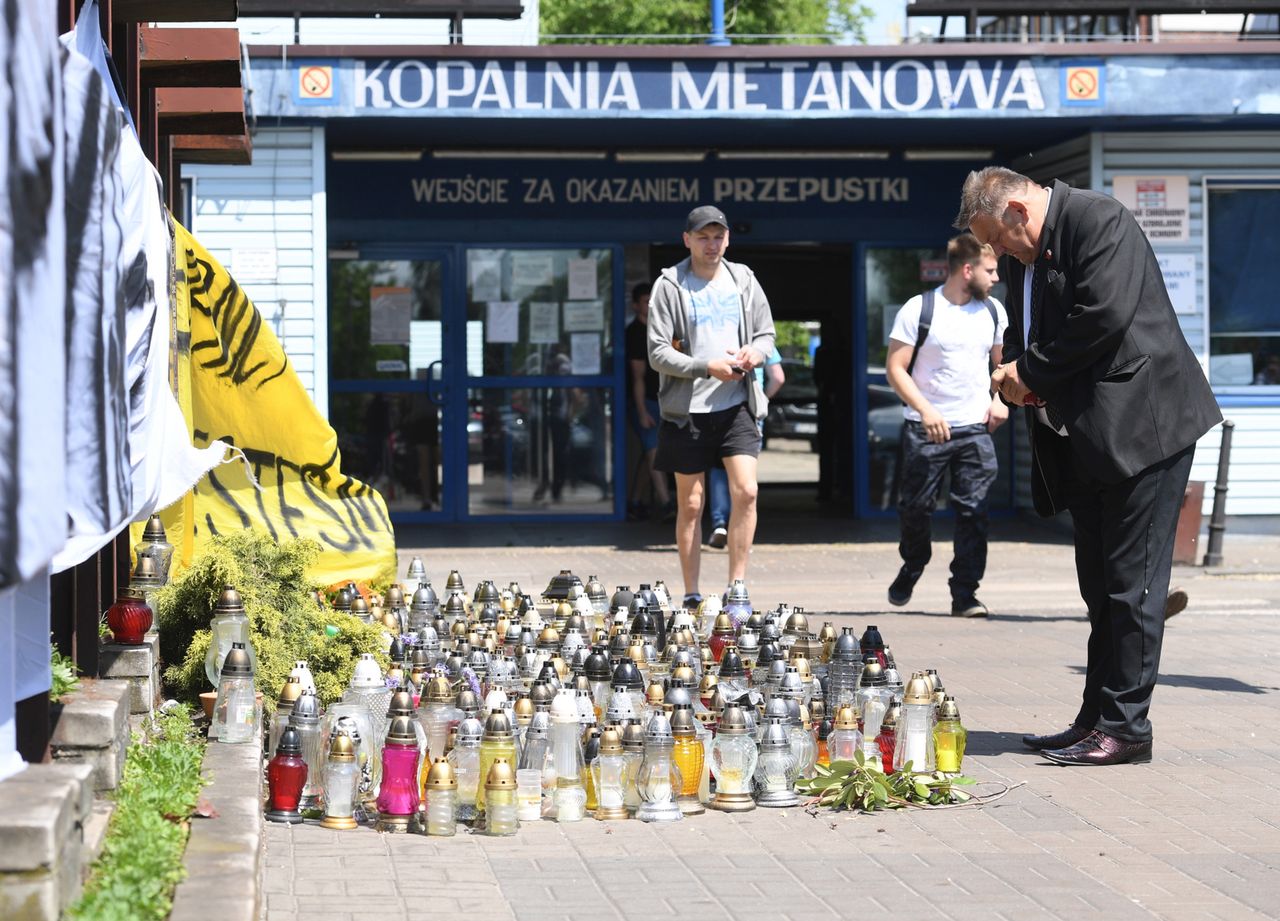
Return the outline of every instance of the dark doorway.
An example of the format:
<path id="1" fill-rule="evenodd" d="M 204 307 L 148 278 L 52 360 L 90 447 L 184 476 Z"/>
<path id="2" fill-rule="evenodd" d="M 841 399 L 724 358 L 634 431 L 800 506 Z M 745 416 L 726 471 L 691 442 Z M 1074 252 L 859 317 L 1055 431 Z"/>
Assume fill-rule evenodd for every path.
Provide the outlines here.
<path id="1" fill-rule="evenodd" d="M 853 449 L 852 400 L 854 376 L 852 326 L 854 313 L 853 248 L 850 244 L 793 243 L 764 245 L 731 240 L 728 259 L 751 266 L 768 297 L 779 333 L 779 348 L 788 380 L 774 400 L 765 427 L 765 447 L 760 462 L 761 505 L 800 513 L 848 516 L 853 513 L 852 467 Z M 681 246 L 653 246 L 650 252 L 652 276 L 685 258 L 687 251 Z"/>

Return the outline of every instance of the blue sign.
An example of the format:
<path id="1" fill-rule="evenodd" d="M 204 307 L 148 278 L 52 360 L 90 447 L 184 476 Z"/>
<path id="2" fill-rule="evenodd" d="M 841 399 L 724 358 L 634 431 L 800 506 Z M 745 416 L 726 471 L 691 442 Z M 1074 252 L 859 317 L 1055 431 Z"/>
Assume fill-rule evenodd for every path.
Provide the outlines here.
<path id="1" fill-rule="evenodd" d="M 250 76 L 256 114 L 287 117 L 420 116 L 573 118 L 592 117 L 787 118 L 1020 117 L 1074 113 L 1083 105 L 1108 115 L 1221 115 L 1239 112 L 1278 114 L 1274 75 L 1280 67 L 1280 55 L 1129 55 L 1080 62 L 1068 57 L 913 56 L 771 59 L 531 58 L 514 54 L 488 58 L 436 57 L 388 57 L 285 60 L 255 55 Z"/>

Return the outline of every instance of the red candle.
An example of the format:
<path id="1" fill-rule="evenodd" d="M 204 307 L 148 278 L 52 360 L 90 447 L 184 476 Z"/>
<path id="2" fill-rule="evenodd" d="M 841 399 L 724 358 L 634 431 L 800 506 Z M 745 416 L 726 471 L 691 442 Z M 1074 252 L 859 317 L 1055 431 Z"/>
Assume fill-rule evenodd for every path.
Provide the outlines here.
<path id="1" fill-rule="evenodd" d="M 268 764 L 267 775 L 269 790 L 269 808 L 265 815 L 268 820 L 292 824 L 302 823 L 303 819 L 298 808 L 308 771 L 306 762 L 301 753 L 301 740 L 297 730 L 290 726 L 286 728 L 281 736 L 275 755 Z"/>

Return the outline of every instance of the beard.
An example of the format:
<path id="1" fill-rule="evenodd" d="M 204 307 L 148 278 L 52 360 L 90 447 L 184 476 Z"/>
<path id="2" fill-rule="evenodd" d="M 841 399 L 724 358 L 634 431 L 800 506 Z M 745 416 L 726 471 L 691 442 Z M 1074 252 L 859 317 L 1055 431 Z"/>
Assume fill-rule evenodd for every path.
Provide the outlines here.
<path id="1" fill-rule="evenodd" d="M 968 292 L 973 300 L 982 301 L 988 297 L 990 291 L 990 287 L 984 288 L 979 284 L 975 278 L 968 282 Z"/>

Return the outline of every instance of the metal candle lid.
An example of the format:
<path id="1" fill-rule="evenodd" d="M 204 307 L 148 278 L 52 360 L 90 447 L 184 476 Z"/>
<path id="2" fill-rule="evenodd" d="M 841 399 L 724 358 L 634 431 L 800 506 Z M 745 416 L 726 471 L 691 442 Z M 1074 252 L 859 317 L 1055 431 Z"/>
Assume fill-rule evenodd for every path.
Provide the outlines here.
<path id="1" fill-rule="evenodd" d="M 517 783 L 514 771 L 506 758 L 499 757 L 495 760 L 490 768 L 484 789 L 495 791 L 516 789 Z"/>
<path id="2" fill-rule="evenodd" d="M 584 662 L 584 671 L 589 681 L 598 681 L 609 682 L 612 678 L 610 664 L 606 649 L 602 646 L 596 645 Z"/>
<path id="3" fill-rule="evenodd" d="M 844 627 L 840 636 L 836 637 L 832 657 L 832 661 L 847 662 L 852 663 L 857 662 L 860 654 L 860 649 L 857 637 L 855 638 L 852 627 Z"/>
<path id="4" fill-rule="evenodd" d="M 671 719 L 671 729 L 674 738 L 691 738 L 697 736 L 697 725 L 691 704 L 679 704 L 674 707 Z"/>
<path id="5" fill-rule="evenodd" d="M 481 703 L 478 696 L 475 691 L 469 688 L 465 688 L 458 692 L 456 704 L 458 708 L 469 714 L 473 715 L 477 714 L 480 709 Z"/>
<path id="6" fill-rule="evenodd" d="M 895 700 L 887 710 L 881 722 L 881 731 L 887 730 L 891 731 L 895 730 L 900 718 L 902 705 L 899 701 Z"/>
<path id="7" fill-rule="evenodd" d="M 358 595 L 351 601 L 349 608 L 350 613 L 354 616 L 361 617 L 366 617 L 370 615 L 370 607 L 368 602 L 362 596 Z"/>
<path id="8" fill-rule="evenodd" d="M 803 609 L 796 608 L 786 620 L 783 630 L 784 634 L 796 636 L 805 635 L 809 634 L 809 628 L 807 616 L 803 613 Z"/>
<path id="9" fill-rule="evenodd" d="M 514 729 L 508 716 L 503 710 L 495 709 L 490 712 L 484 723 L 484 738 L 497 740 L 514 738 Z"/>
<path id="10" fill-rule="evenodd" d="M 672 726 L 666 715 L 662 713 L 655 713 L 650 719 L 645 734 L 645 744 L 670 744 L 673 740 Z"/>
<path id="11" fill-rule="evenodd" d="M 645 739 L 645 735 L 644 728 L 637 722 L 632 722 L 622 728 L 622 742 L 624 751 L 637 752 L 642 752 Z"/>
<path id="12" fill-rule="evenodd" d="M 769 718 L 768 723 L 761 740 L 761 749 L 771 751 L 789 751 L 791 747 L 789 733 L 787 728 L 783 721 L 776 718 Z"/>
<path id="13" fill-rule="evenodd" d="M 611 611 L 615 611 L 619 609 L 628 610 L 634 596 L 629 587 L 625 585 L 619 585 L 611 597 L 609 605 Z"/>
<path id="14" fill-rule="evenodd" d="M 142 537 L 143 541 L 150 543 L 161 542 L 166 540 L 166 533 L 164 527 L 158 514 L 153 514 L 148 518 Z"/>
<path id="15" fill-rule="evenodd" d="M 905 687 L 903 703 L 907 705 L 930 705 L 932 701 L 932 692 L 928 681 L 923 673 L 916 672 Z M 864 680 L 867 671 L 872 666 L 868 666 L 864 673 Z"/>
<path id="16" fill-rule="evenodd" d="M 616 687 L 620 685 L 625 686 L 631 690 L 643 690 L 644 686 L 643 679 L 639 670 L 634 662 L 629 659 L 622 659 L 613 670 L 612 685 Z"/>
<path id="17" fill-rule="evenodd" d="M 744 711 L 737 704 L 730 704 L 723 707 L 718 724 L 718 733 L 722 735 L 740 736 L 749 733 L 749 728 Z"/>
<path id="18" fill-rule="evenodd" d="M 426 577 L 425 565 L 420 557 L 413 556 L 407 570 L 407 578 L 409 582 L 418 581 L 423 581 Z"/>
<path id="19" fill-rule="evenodd" d="M 291 726 L 286 726 L 282 733 L 278 742 L 275 755 L 292 755 L 297 756 L 301 754 L 301 737 L 297 730 Z"/>
<path id="20" fill-rule="evenodd" d="M 938 717 L 939 721 L 960 721 L 960 714 L 954 698 L 947 695 L 938 708 Z"/>
<path id="21" fill-rule="evenodd" d="M 214 615 L 245 614 L 242 596 L 232 585 L 226 584 L 220 594 L 214 607 Z"/>
<path id="22" fill-rule="evenodd" d="M 855 708 L 852 705 L 846 704 L 839 707 L 836 712 L 834 722 L 834 728 L 837 730 L 856 730 L 858 727 L 858 720 Z"/>
<path id="23" fill-rule="evenodd" d="M 303 690 L 295 702 L 290 717 L 290 724 L 296 727 L 318 726 L 320 719 L 320 702 L 318 696 L 309 688 Z"/>
<path id="24" fill-rule="evenodd" d="M 477 586 L 472 600 L 482 606 L 491 603 L 495 605 L 499 605 L 501 600 L 501 595 L 495 584 L 492 580 L 485 580 Z"/>
<path id="25" fill-rule="evenodd" d="M 406 689 L 402 687 L 394 692 L 390 698 L 387 715 L 388 719 L 400 716 L 412 716 L 414 711 L 412 694 Z"/>
<path id="26" fill-rule="evenodd" d="M 599 753 L 601 756 L 610 755 L 620 755 L 623 751 L 623 745 L 621 733 L 614 727 L 607 727 L 600 733 L 599 746 Z"/>
<path id="27" fill-rule="evenodd" d="M 737 646 L 731 645 L 725 648 L 722 654 L 719 669 L 719 678 L 738 678 L 745 677 L 745 667 Z"/>
<path id="28" fill-rule="evenodd" d="M 386 739 L 386 743 L 392 745 L 417 745 L 417 738 L 413 720 L 407 716 L 400 715 L 393 718 L 390 723 L 390 727 Z"/>
<path id="29" fill-rule="evenodd" d="M 432 764 L 427 774 L 426 786 L 431 789 L 442 790 L 457 789 L 457 781 L 453 768 L 445 758 L 437 758 Z"/>
<path id="30" fill-rule="evenodd" d="M 345 586 L 340 588 L 335 594 L 334 605 L 335 610 L 346 612 L 350 611 L 353 599 L 351 592 Z"/>
<path id="31" fill-rule="evenodd" d="M 468 717 L 460 722 L 457 729 L 457 741 L 461 744 L 477 744 L 481 741 L 483 734 L 483 726 L 479 720 L 473 717 Z"/>
<path id="32" fill-rule="evenodd" d="M 254 675 L 252 663 L 243 643 L 233 643 L 232 648 L 225 657 L 219 677 L 223 679 L 230 677 L 241 678 L 250 678 Z"/>
<path id="33" fill-rule="evenodd" d="M 878 662 L 868 661 L 863 670 L 861 678 L 861 686 L 866 687 L 883 687 L 888 683 L 883 669 Z"/>
<path id="34" fill-rule="evenodd" d="M 513 709 L 518 725 L 527 725 L 531 722 L 535 712 L 535 707 L 532 698 L 526 694 L 516 699 L 513 705 Z"/>
<path id="35" fill-rule="evenodd" d="M 424 695 L 428 703 L 453 703 L 454 695 L 451 684 L 445 676 L 437 676 L 427 681 Z"/>
<path id="36" fill-rule="evenodd" d="M 458 570 L 455 569 L 450 571 L 445 584 L 445 590 L 450 592 L 455 591 L 465 591 L 465 585 Z"/>
<path id="37" fill-rule="evenodd" d="M 713 628 L 713 634 L 723 636 L 732 636 L 736 632 L 731 615 L 722 611 L 716 616 Z"/>
<path id="38" fill-rule="evenodd" d="M 338 732 L 333 734 L 327 759 L 332 762 L 349 763 L 355 761 L 355 749 L 351 736 L 345 732 Z"/>
<path id="39" fill-rule="evenodd" d="M 277 709 L 281 714 L 291 712 L 297 699 L 301 695 L 303 688 L 300 678 L 295 675 L 291 675 L 286 680 L 277 699 Z"/>

